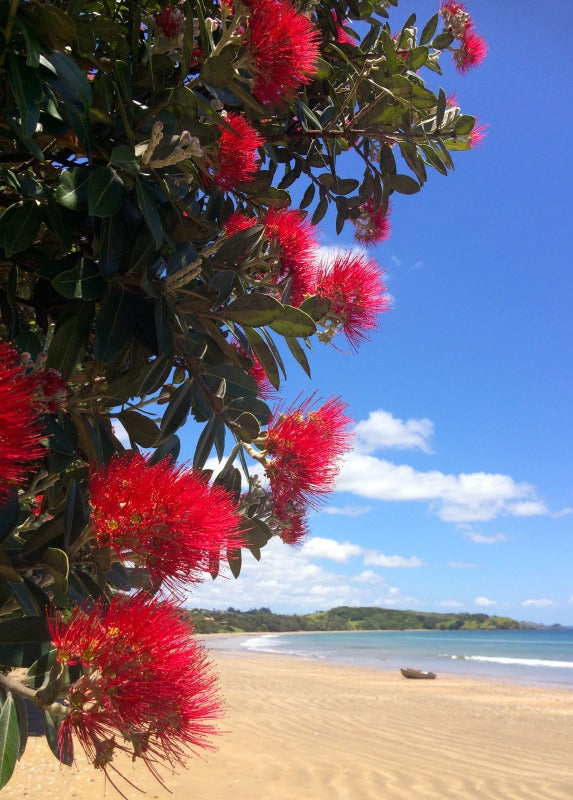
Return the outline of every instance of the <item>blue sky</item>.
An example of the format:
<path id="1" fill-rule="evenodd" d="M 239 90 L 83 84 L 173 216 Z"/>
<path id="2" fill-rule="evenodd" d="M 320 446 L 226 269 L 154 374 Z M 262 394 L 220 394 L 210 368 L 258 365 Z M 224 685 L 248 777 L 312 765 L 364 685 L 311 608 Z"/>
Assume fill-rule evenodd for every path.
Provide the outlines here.
<path id="1" fill-rule="evenodd" d="M 275 611 L 306 612 L 341 605 L 377 605 L 437 611 L 481 611 L 549 623 L 573 624 L 573 486 L 571 472 L 573 394 L 570 233 L 573 214 L 573 168 L 567 151 L 573 116 L 569 98 L 572 84 L 573 6 L 568 0 L 555 0 L 530 14 L 518 0 L 469 0 L 466 4 L 490 49 L 485 64 L 461 78 L 444 57 L 444 90 L 455 93 L 463 110 L 490 124 L 483 148 L 455 155 L 456 172 L 446 178 L 435 173 L 418 196 L 394 198 L 391 239 L 372 253 L 385 268 L 395 308 L 384 316 L 379 331 L 354 356 L 317 344 L 311 354 L 312 382 L 293 364 L 285 390 L 288 399 L 317 390 L 320 396 L 342 395 L 358 425 L 356 448 L 343 465 L 337 490 L 324 510 L 311 516 L 311 539 L 298 551 L 275 541 L 265 549 L 259 564 L 246 552 L 241 577 L 206 582 L 191 594 L 188 605 L 210 608 L 270 606 Z M 391 18 L 397 30 L 414 8 L 422 25 L 439 6 L 434 1 L 402 2 Z M 336 241 L 333 224 L 325 225 L 323 244 L 353 245 L 349 229 Z"/>

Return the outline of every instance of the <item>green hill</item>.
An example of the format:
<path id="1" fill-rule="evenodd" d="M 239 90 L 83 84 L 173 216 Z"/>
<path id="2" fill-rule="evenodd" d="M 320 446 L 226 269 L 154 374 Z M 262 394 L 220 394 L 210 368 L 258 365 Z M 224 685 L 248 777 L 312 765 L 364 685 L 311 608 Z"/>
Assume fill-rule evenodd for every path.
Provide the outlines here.
<path id="1" fill-rule="evenodd" d="M 510 618 L 483 614 L 422 612 L 371 607 L 342 607 L 301 615 L 274 614 L 269 608 L 254 609 L 244 612 L 231 608 L 224 611 L 210 611 L 202 609 L 193 609 L 187 611 L 197 633 L 318 631 L 371 630 L 469 630 L 520 629 L 520 622 Z"/>

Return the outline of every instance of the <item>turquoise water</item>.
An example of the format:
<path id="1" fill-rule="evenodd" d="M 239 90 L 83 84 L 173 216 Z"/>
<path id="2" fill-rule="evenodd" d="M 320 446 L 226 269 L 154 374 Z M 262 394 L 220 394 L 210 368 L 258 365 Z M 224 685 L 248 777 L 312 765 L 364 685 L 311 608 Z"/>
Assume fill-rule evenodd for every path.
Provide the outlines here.
<path id="1" fill-rule="evenodd" d="M 421 631 L 282 634 L 254 634 L 250 636 L 218 640 L 217 648 L 243 648 L 250 651 L 267 652 L 336 663 L 385 669 L 398 669 L 401 665 L 444 673 L 450 673 L 513 682 L 566 687 L 573 689 L 573 630 L 524 630 L 520 631 Z"/>

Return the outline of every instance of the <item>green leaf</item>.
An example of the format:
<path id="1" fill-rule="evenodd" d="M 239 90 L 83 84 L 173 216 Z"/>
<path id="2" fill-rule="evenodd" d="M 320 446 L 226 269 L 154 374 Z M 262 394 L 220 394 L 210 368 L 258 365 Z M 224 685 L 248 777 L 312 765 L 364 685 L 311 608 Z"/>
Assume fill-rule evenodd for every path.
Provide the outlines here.
<path id="1" fill-rule="evenodd" d="M 20 512 L 20 506 L 17 499 L 17 495 L 15 492 L 10 498 L 5 501 L 1 508 L 0 521 L 0 543 L 8 537 L 19 520 Z"/>
<path id="2" fill-rule="evenodd" d="M 91 174 L 88 181 L 88 206 L 90 215 L 98 217 L 109 217 L 116 213 L 120 208 L 123 196 L 123 182 L 114 169 L 110 167 L 100 167 Z"/>
<path id="3" fill-rule="evenodd" d="M 67 494 L 64 518 L 64 540 L 66 548 L 75 542 L 84 530 L 91 516 L 80 485 L 74 478 L 70 483 Z"/>
<path id="4" fill-rule="evenodd" d="M 40 104 L 43 92 L 37 69 L 25 65 L 22 60 L 16 57 L 11 57 L 8 61 L 8 78 L 17 103 L 20 116 L 21 125 L 27 136 L 35 133 L 40 113 Z"/>
<path id="5" fill-rule="evenodd" d="M 328 202 L 325 196 L 322 196 L 312 216 L 311 221 L 312 225 L 316 225 L 322 220 L 326 213 L 328 209 Z"/>
<path id="6" fill-rule="evenodd" d="M 248 295 L 243 295 L 239 297 L 222 312 L 224 319 L 251 327 L 259 327 L 269 325 L 281 315 L 284 307 L 276 300 L 269 295 L 253 293 Z"/>
<path id="7" fill-rule="evenodd" d="M 297 339 L 287 338 L 285 336 L 285 340 L 289 349 L 296 360 L 303 369 L 310 379 L 311 376 L 311 372 L 309 363 L 305 353 Z"/>
<path id="8" fill-rule="evenodd" d="M 225 395 L 225 399 L 234 398 L 256 398 L 258 394 L 258 387 L 256 381 L 247 373 L 239 367 L 232 364 L 223 363 L 210 368 L 206 374 L 225 381 L 226 385 Z"/>
<path id="9" fill-rule="evenodd" d="M 440 88 L 438 96 L 437 108 L 436 113 L 436 127 L 438 130 L 441 126 L 443 121 L 447 103 L 447 98 L 444 90 Z"/>
<path id="10" fill-rule="evenodd" d="M 251 347 L 273 386 L 278 390 L 280 383 L 280 378 L 277 363 L 269 347 L 259 333 L 254 329 L 245 326 L 245 333 Z"/>
<path id="11" fill-rule="evenodd" d="M 137 202 L 140 210 L 153 237 L 157 250 L 162 246 L 164 236 L 160 215 L 153 196 L 144 183 L 138 180 L 136 184 L 136 192 Z"/>
<path id="12" fill-rule="evenodd" d="M 38 205 L 32 198 L 12 205 L 7 208 L 0 218 L 0 237 L 7 258 L 15 254 L 23 251 L 32 245 L 38 233 L 42 219 Z"/>
<path id="13" fill-rule="evenodd" d="M 329 300 L 318 295 L 315 295 L 308 298 L 300 305 L 300 309 L 306 313 L 313 320 L 317 322 L 324 318 L 326 314 L 330 311 L 330 302 Z"/>
<path id="14" fill-rule="evenodd" d="M 243 412 L 233 421 L 233 426 L 243 442 L 251 442 L 258 438 L 260 434 L 260 428 L 259 423 L 255 416 L 247 412 Z"/>
<path id="15" fill-rule="evenodd" d="M 112 288 L 102 304 L 95 322 L 95 333 L 94 350 L 95 356 L 98 361 L 106 362 L 110 361 L 118 355 L 128 342 L 132 333 L 131 320 L 132 308 L 128 305 L 127 294 L 122 290 Z"/>
<path id="16" fill-rule="evenodd" d="M 159 439 L 159 429 L 156 423 L 148 417 L 141 413 L 132 409 L 126 409 L 119 414 L 118 418 L 133 441 L 145 448 L 155 447 Z"/>
<path id="17" fill-rule="evenodd" d="M 191 409 L 192 393 L 192 381 L 187 381 L 178 387 L 171 397 L 165 413 L 162 419 L 160 428 L 162 437 L 167 437 L 176 432 L 185 422 Z"/>
<path id="18" fill-rule="evenodd" d="M 77 211 L 84 210 L 87 206 L 87 193 L 88 181 L 90 177 L 90 172 L 87 168 L 81 167 L 71 168 L 73 169 L 64 170 L 61 174 L 55 196 L 56 201 L 61 205 L 73 211 Z"/>
<path id="19" fill-rule="evenodd" d="M 180 440 L 178 436 L 173 434 L 162 443 L 155 451 L 149 461 L 151 465 L 155 464 L 165 458 L 169 458 L 173 463 L 177 460 L 180 450 Z"/>
<path id="20" fill-rule="evenodd" d="M 83 303 L 77 312 L 58 326 L 48 348 L 46 366 L 56 369 L 68 380 L 72 374 L 84 348 L 88 334 L 91 330 L 91 326 L 94 314 L 94 309 L 92 304 Z"/>
<path id="21" fill-rule="evenodd" d="M 173 353 L 173 338 L 170 324 L 172 317 L 171 307 L 163 295 L 155 302 L 154 309 L 155 330 L 156 334 L 158 351 L 163 354 L 169 356 Z"/>
<path id="22" fill-rule="evenodd" d="M 18 758 L 20 745 L 20 737 L 19 726 L 15 704 L 11 693 L 9 691 L 0 712 L 0 790 L 6 785 L 12 776 Z"/>
<path id="23" fill-rule="evenodd" d="M 227 555 L 229 566 L 234 577 L 238 578 L 240 574 L 242 563 L 242 559 L 241 550 L 237 548 L 238 549 L 228 549 Z"/>
<path id="24" fill-rule="evenodd" d="M 436 13 L 426 24 L 423 29 L 421 33 L 419 41 L 420 45 L 424 45 L 428 44 L 431 40 L 436 30 L 439 20 L 439 13 Z"/>
<path id="25" fill-rule="evenodd" d="M 61 744 L 58 735 L 59 728 L 65 718 L 50 714 L 47 710 L 44 710 L 44 728 L 47 741 L 52 752 L 61 763 L 67 766 L 71 766 L 74 761 L 72 738 L 69 736 L 63 737 Z M 60 744 L 63 746 L 60 750 Z"/>
<path id="26" fill-rule="evenodd" d="M 307 186 L 307 187 L 303 195 L 299 208 L 302 209 L 306 208 L 313 201 L 315 193 L 315 185 L 312 183 Z"/>
<path id="27" fill-rule="evenodd" d="M 419 192 L 421 187 L 418 182 L 409 176 L 407 175 L 398 174 L 394 175 L 385 176 L 384 183 L 388 188 L 403 194 L 413 194 Z"/>
<path id="28" fill-rule="evenodd" d="M 135 155 L 134 148 L 126 145 L 119 145 L 113 149 L 110 158 L 110 163 L 114 166 L 127 172 L 133 175 L 138 175 L 140 172 L 140 165 Z"/>
<path id="29" fill-rule="evenodd" d="M 273 322 L 269 326 L 273 331 L 285 337 L 292 338 L 297 338 L 310 336 L 316 333 L 316 327 L 314 322 L 310 316 L 301 309 L 290 306 L 284 306 L 282 314 Z"/>
<path id="30" fill-rule="evenodd" d="M 226 88 L 232 80 L 235 74 L 232 54 L 223 52 L 220 55 L 208 57 L 203 64 L 201 70 L 201 79 L 207 84 L 215 88 Z"/>
<path id="31" fill-rule="evenodd" d="M 465 136 L 469 134 L 473 129 L 475 125 L 476 119 L 474 116 L 468 115 L 460 115 L 457 119 L 454 128 L 454 133 L 458 136 Z"/>
<path id="32" fill-rule="evenodd" d="M 101 276 L 97 264 L 84 258 L 80 258 L 75 267 L 59 274 L 52 280 L 52 284 L 57 291 L 64 297 L 87 300 L 96 300 L 100 299 L 104 292 L 106 287 L 106 283 Z"/>
<path id="33" fill-rule="evenodd" d="M 288 207 L 291 202 L 291 198 L 288 192 L 282 189 L 275 188 L 271 186 L 256 193 L 256 201 L 269 207 L 278 208 Z"/>
<path id="34" fill-rule="evenodd" d="M 18 695 L 14 695 L 13 697 L 17 714 L 19 729 L 19 741 L 18 760 L 20 760 L 25 751 L 28 737 L 28 714 L 26 705 L 24 699 Z"/>
<path id="35" fill-rule="evenodd" d="M 410 51 L 408 58 L 408 66 L 413 70 L 418 70 L 425 64 L 428 59 L 429 53 L 429 47 L 419 46 Z"/>
<path id="36" fill-rule="evenodd" d="M 57 588 L 62 594 L 66 594 L 68 586 L 69 562 L 68 557 L 64 551 L 58 548 L 47 548 L 42 555 L 41 563 L 52 576 Z"/>
<path id="37" fill-rule="evenodd" d="M 47 61 L 52 64 L 59 77 L 66 85 L 69 91 L 81 104 L 86 110 L 92 105 L 93 97 L 91 86 L 83 71 L 70 56 L 62 52 L 51 52 L 47 57 Z"/>
<path id="38" fill-rule="evenodd" d="M 445 31 L 437 35 L 432 42 L 432 46 L 436 49 L 441 50 L 445 49 L 451 45 L 455 38 L 452 33 L 448 31 Z"/>

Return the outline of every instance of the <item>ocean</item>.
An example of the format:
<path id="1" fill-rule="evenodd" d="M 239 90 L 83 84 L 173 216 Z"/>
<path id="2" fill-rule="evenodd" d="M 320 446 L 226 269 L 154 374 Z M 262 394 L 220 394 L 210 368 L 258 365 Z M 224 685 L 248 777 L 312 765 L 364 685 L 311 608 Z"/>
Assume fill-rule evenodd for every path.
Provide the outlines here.
<path id="1" fill-rule="evenodd" d="M 212 639 L 205 637 L 205 644 L 216 649 L 239 649 L 349 665 L 392 670 L 405 666 L 442 673 L 454 673 L 462 676 L 573 689 L 573 629 L 547 629 L 543 630 L 448 631 L 330 632 L 280 634 L 254 634 Z"/>

